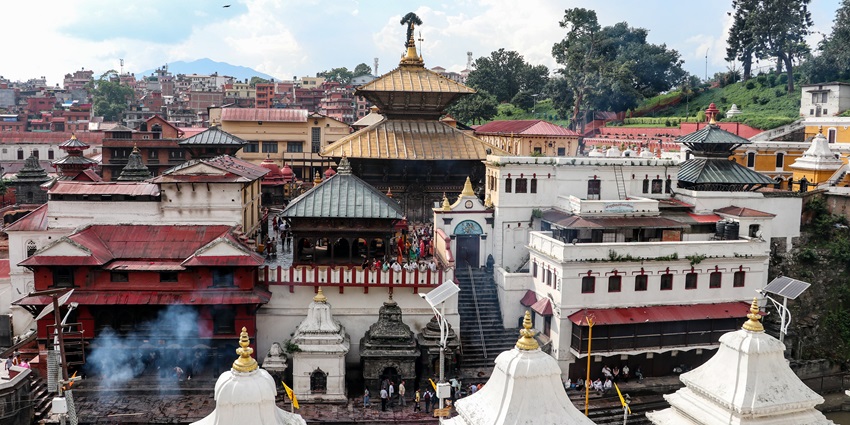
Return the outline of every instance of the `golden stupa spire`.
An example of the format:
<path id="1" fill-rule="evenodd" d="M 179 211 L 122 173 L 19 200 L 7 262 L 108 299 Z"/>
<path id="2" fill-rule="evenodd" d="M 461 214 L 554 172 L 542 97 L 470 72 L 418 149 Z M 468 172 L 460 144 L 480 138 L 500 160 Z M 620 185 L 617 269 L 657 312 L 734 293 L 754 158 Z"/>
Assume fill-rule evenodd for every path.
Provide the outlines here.
<path id="1" fill-rule="evenodd" d="M 461 196 L 475 196 L 475 194 L 472 187 L 471 181 L 469 177 L 467 177 L 462 191 Z"/>
<path id="2" fill-rule="evenodd" d="M 323 181 L 318 171 L 316 171 L 314 175 L 314 184 L 318 184 L 322 182 Z"/>
<path id="3" fill-rule="evenodd" d="M 539 348 L 539 344 L 534 338 L 535 333 L 532 329 L 531 314 L 527 309 L 523 322 L 523 327 L 520 331 L 521 336 L 516 343 L 516 349 L 528 351 L 534 350 Z"/>
<path id="4" fill-rule="evenodd" d="M 318 290 L 316 295 L 314 296 L 313 301 L 319 303 L 327 303 L 327 299 L 325 295 L 324 295 L 321 287 L 318 287 Z"/>
<path id="5" fill-rule="evenodd" d="M 451 211 L 451 206 L 444 192 L 444 195 L 442 203 L 442 210 L 445 211 Z"/>
<path id="6" fill-rule="evenodd" d="M 424 65 L 424 60 L 418 55 L 415 43 L 414 31 L 415 25 L 421 25 L 421 20 L 413 13 L 409 13 L 404 16 L 401 22 L 402 25 L 408 25 L 407 34 L 406 51 L 401 60 L 399 65 L 411 65 L 420 66 Z"/>
<path id="7" fill-rule="evenodd" d="M 240 348 L 236 348 L 236 352 L 240 357 L 232 363 L 232 368 L 233 370 L 244 373 L 256 370 L 258 367 L 257 361 L 252 356 L 253 350 L 250 346 L 250 341 L 248 336 L 247 329 L 243 326 L 239 341 Z"/>
<path id="8" fill-rule="evenodd" d="M 757 298 L 754 298 L 750 308 L 750 311 L 747 316 L 749 320 L 743 324 L 743 329 L 752 332 L 764 332 L 763 324 L 759 321 L 762 317 L 759 313 L 759 307 Z"/>

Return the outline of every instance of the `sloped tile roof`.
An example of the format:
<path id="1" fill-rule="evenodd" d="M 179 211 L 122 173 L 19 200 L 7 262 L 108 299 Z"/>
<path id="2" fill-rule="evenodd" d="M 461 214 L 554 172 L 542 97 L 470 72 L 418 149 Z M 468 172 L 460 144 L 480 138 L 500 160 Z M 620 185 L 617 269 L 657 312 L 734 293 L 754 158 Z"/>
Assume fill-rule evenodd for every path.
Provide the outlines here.
<path id="1" fill-rule="evenodd" d="M 475 134 L 513 134 L 533 136 L 539 135 L 544 136 L 578 136 L 578 133 L 571 130 L 548 122 L 543 120 L 505 120 L 501 121 L 493 121 L 480 126 L 475 129 Z"/>
<path id="2" fill-rule="evenodd" d="M 726 184 L 773 184 L 776 182 L 767 176 L 742 166 L 735 161 L 725 160 L 698 158 L 693 158 L 681 164 L 678 176 L 678 181 L 695 184 L 715 183 Z"/>
<path id="3" fill-rule="evenodd" d="M 267 174 L 269 170 L 256 164 L 227 155 L 223 155 L 209 159 L 199 159 L 191 160 L 167 170 L 150 181 L 154 183 L 183 182 L 220 182 L 253 181 Z M 180 173 L 179 171 L 187 169 L 198 164 L 206 164 L 221 170 L 229 175 L 224 176 L 219 175 Z"/>
<path id="4" fill-rule="evenodd" d="M 222 130 L 216 126 L 187 138 L 178 143 L 181 145 L 221 145 L 242 146 L 246 144 L 246 141 L 240 138 Z"/>
<path id="5" fill-rule="evenodd" d="M 5 229 L 6 232 L 13 231 L 43 231 L 48 229 L 47 212 L 48 203 L 45 203 L 23 217 L 13 223 Z"/>
<path id="6" fill-rule="evenodd" d="M 324 148 L 321 156 L 378 159 L 416 160 L 485 160 L 489 148 L 495 155 L 506 154 L 500 150 L 487 145 L 479 139 L 438 121 L 418 120 L 386 120 L 360 130 L 339 140 Z"/>
<path id="7" fill-rule="evenodd" d="M 347 159 L 344 158 L 339 167 L 339 172 L 292 201 L 283 212 L 284 217 L 299 218 L 315 217 L 328 218 L 362 218 L 385 219 L 401 219 L 403 216 L 401 208 L 397 203 L 367 183 L 350 173 Z"/>
<path id="8" fill-rule="evenodd" d="M 730 215 L 738 217 L 762 217 L 764 218 L 775 217 L 775 214 L 764 212 L 757 210 L 744 207 L 729 206 L 724 208 L 714 210 L 714 212 L 724 214 Z"/>
<path id="9" fill-rule="evenodd" d="M 474 93 L 475 90 L 421 66 L 401 66 L 358 88 L 355 93 L 361 96 L 363 92 L 422 92 L 445 93 Z"/>
<path id="10" fill-rule="evenodd" d="M 93 183 L 89 182 L 67 181 L 59 180 L 49 190 L 50 195 L 58 194 L 62 195 L 69 194 L 104 195 L 146 196 L 158 196 L 160 192 L 159 186 L 154 184 L 142 182 L 99 182 Z"/>
<path id="11" fill-rule="evenodd" d="M 739 145 L 752 143 L 747 139 L 739 136 L 728 131 L 721 129 L 717 124 L 709 124 L 701 129 L 689 134 L 679 137 L 675 141 L 680 143 L 695 144 L 693 143 L 711 144 L 718 145 L 716 144 Z"/>

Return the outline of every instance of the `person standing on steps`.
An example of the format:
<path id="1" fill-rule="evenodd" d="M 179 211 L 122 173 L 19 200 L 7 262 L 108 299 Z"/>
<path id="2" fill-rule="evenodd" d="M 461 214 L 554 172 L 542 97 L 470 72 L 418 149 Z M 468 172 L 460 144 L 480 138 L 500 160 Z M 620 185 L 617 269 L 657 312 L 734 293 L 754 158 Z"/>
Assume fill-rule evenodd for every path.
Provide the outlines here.
<path id="1" fill-rule="evenodd" d="M 398 391 L 399 399 L 399 404 L 402 408 L 406 406 L 405 395 L 405 389 L 404 380 L 402 380 L 399 385 Z"/>
<path id="2" fill-rule="evenodd" d="M 370 392 L 368 388 L 365 388 L 363 398 L 363 406 L 364 408 L 368 408 L 370 405 Z"/>
<path id="3" fill-rule="evenodd" d="M 421 412 L 420 403 L 420 391 L 418 388 L 415 392 L 414 397 L 414 407 L 413 411 L 416 412 Z"/>
<path id="4" fill-rule="evenodd" d="M 387 390 L 382 388 L 380 392 L 381 402 L 381 407 L 384 412 L 387 410 L 388 393 Z"/>

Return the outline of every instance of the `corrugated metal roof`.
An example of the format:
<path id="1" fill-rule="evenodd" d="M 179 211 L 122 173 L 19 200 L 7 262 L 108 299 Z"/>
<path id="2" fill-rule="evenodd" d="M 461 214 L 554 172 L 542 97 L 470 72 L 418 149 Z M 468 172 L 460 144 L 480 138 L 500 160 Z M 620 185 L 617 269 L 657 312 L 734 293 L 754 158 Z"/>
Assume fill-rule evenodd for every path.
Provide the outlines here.
<path id="1" fill-rule="evenodd" d="M 342 138 L 324 148 L 321 156 L 359 158 L 405 160 L 485 160 L 488 148 L 496 155 L 506 154 L 500 150 L 487 145 L 477 138 L 437 121 L 415 120 L 385 120 Z"/>
<path id="2" fill-rule="evenodd" d="M 82 305 L 168 305 L 172 304 L 195 305 L 264 304 L 270 300 L 271 293 L 262 288 L 257 287 L 252 290 L 222 290 L 212 289 L 204 291 L 184 292 L 170 291 L 89 291 L 77 289 L 71 296 L 69 301 L 78 303 Z M 52 302 L 52 298 L 48 296 L 29 296 L 14 302 L 15 305 L 43 306 Z"/>
<path id="3" fill-rule="evenodd" d="M 711 144 L 715 145 L 722 144 L 735 145 L 748 144 L 752 143 L 747 139 L 730 132 L 722 129 L 717 124 L 709 124 L 701 129 L 689 134 L 679 137 L 674 141 L 687 144 Z"/>
<path id="4" fill-rule="evenodd" d="M 571 130 L 548 122 L 543 120 L 504 120 L 502 121 L 493 121 L 480 126 L 474 129 L 476 134 L 494 134 L 498 135 L 507 134 L 511 134 L 533 136 L 578 136 L 578 133 Z"/>
<path id="5" fill-rule="evenodd" d="M 48 204 L 45 203 L 23 217 L 13 223 L 5 229 L 6 232 L 13 231 L 42 231 L 47 230 L 48 226 L 47 215 L 47 210 Z"/>
<path id="6" fill-rule="evenodd" d="M 693 184 L 775 184 L 774 180 L 762 174 L 742 166 L 735 161 L 719 159 L 693 158 L 681 164 L 678 175 L 678 181 Z"/>
<path id="7" fill-rule="evenodd" d="M 65 181 L 59 180 L 47 191 L 51 195 L 69 195 L 73 194 L 90 195 L 114 195 L 137 196 L 160 196 L 160 189 L 158 185 L 144 182 L 93 182 Z"/>
<path id="8" fill-rule="evenodd" d="M 341 163 L 339 172 L 292 201 L 282 213 L 286 217 L 359 218 L 394 219 L 401 219 L 403 215 L 401 208 L 397 203 L 367 183 L 345 170 L 347 166 Z"/>
<path id="9" fill-rule="evenodd" d="M 308 111 L 303 109 L 279 109 L 275 108 L 271 109 L 251 108 L 222 108 L 221 121 L 253 121 L 276 122 L 306 122 L 308 117 Z"/>
<path id="10" fill-rule="evenodd" d="M 532 290 L 527 290 L 520 302 L 523 306 L 529 307 L 533 305 L 537 302 L 537 297 L 536 293 Z"/>
<path id="11" fill-rule="evenodd" d="M 612 325 L 667 322 L 737 318 L 741 319 L 743 323 L 749 310 L 750 304 L 743 302 L 726 302 L 728 303 L 683 305 L 672 305 L 599 309 L 593 309 L 581 310 L 569 316 L 570 321 L 577 325 L 584 326 L 585 317 L 592 315 L 595 325 Z"/>
<path id="12" fill-rule="evenodd" d="M 553 309 L 550 301 L 548 297 L 543 297 L 530 307 L 530 308 L 539 314 L 546 316 L 553 316 Z"/>
<path id="13" fill-rule="evenodd" d="M 69 147 L 80 148 L 85 149 L 89 147 L 89 145 L 81 140 L 77 139 L 75 133 L 72 133 L 71 137 L 67 140 L 59 145 L 61 147 Z"/>
<path id="14" fill-rule="evenodd" d="M 201 266 L 226 267 L 249 266 L 258 267 L 264 263 L 264 259 L 260 256 L 256 254 L 251 255 L 237 256 L 238 255 L 226 256 L 194 256 L 190 258 L 182 263 L 185 266 Z"/>
<path id="15" fill-rule="evenodd" d="M 636 227 L 645 228 L 685 228 L 689 227 L 687 224 L 677 221 L 661 217 L 641 217 L 637 216 L 627 217 L 599 217 L 581 216 L 575 215 L 558 210 L 552 209 L 543 212 L 543 220 L 560 227 L 573 229 L 582 228 L 610 229 L 617 228 L 632 228 Z"/>
<path id="16" fill-rule="evenodd" d="M 159 259 L 156 261 L 120 260 L 112 261 L 103 270 L 122 270 L 145 271 L 176 271 L 185 270 L 180 261 L 166 261 Z"/>
<path id="17" fill-rule="evenodd" d="M 358 88 L 354 94 L 361 95 L 365 92 L 423 92 L 446 93 L 474 93 L 476 90 L 420 66 L 401 66 Z"/>
<path id="18" fill-rule="evenodd" d="M 212 127 L 207 130 L 191 136 L 179 142 L 178 145 L 218 145 L 241 146 L 245 145 L 247 142 L 240 138 L 222 130 L 218 127 Z"/>
<path id="19" fill-rule="evenodd" d="M 767 218 L 777 216 L 773 214 L 757 210 L 744 207 L 729 206 L 724 208 L 713 210 L 717 213 L 725 214 L 734 216 L 739 217 L 760 217 Z"/>
<path id="20" fill-rule="evenodd" d="M 253 181 L 267 174 L 269 170 L 256 164 L 226 155 L 221 156 L 209 159 L 199 159 L 191 160 L 167 170 L 160 175 L 150 181 L 154 183 L 179 182 L 218 182 Z M 227 176 L 203 174 L 179 174 L 179 172 L 201 163 L 214 167 L 232 175 Z"/>

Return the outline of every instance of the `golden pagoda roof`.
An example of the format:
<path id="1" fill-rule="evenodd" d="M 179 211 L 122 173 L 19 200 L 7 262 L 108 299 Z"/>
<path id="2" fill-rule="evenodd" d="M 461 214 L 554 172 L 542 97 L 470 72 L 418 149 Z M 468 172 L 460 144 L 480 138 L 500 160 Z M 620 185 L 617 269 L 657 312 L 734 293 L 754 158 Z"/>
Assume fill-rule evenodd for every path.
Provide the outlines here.
<path id="1" fill-rule="evenodd" d="M 257 369 L 258 365 L 256 361 L 252 356 L 253 350 L 250 346 L 250 341 L 248 336 L 247 329 L 243 326 L 240 336 L 239 342 L 240 348 L 236 348 L 236 353 L 239 354 L 239 358 L 233 362 L 232 367 L 233 370 L 244 373 L 253 371 Z"/>
<path id="2" fill-rule="evenodd" d="M 383 121 L 360 130 L 329 145 L 322 152 L 321 156 L 340 157 L 346 155 L 350 158 L 411 160 L 485 160 L 489 148 L 494 155 L 505 155 L 505 152 L 487 145 L 477 138 L 438 121 L 397 119 Z"/>
<path id="3" fill-rule="evenodd" d="M 467 94 L 475 93 L 474 89 L 443 76 L 422 66 L 401 66 L 378 78 L 358 88 L 356 92 L 374 92 L 381 91 L 404 92 L 462 93 Z"/>

